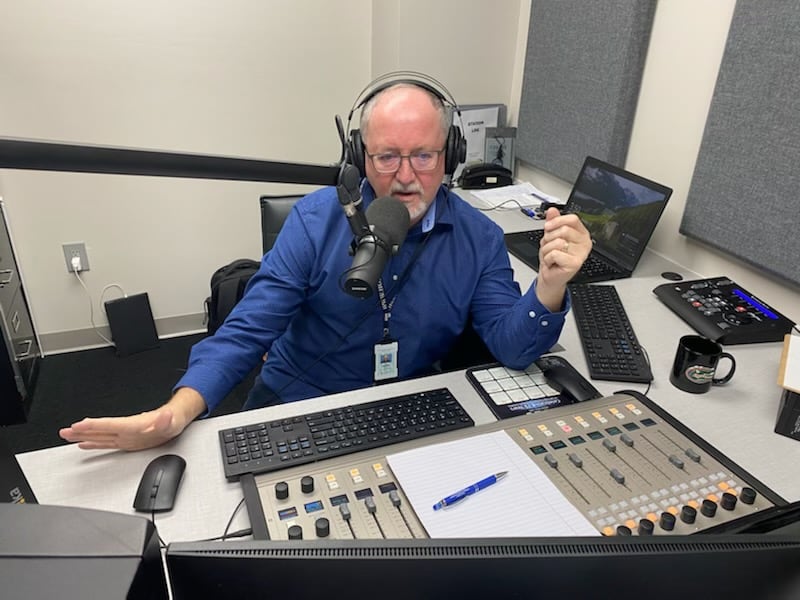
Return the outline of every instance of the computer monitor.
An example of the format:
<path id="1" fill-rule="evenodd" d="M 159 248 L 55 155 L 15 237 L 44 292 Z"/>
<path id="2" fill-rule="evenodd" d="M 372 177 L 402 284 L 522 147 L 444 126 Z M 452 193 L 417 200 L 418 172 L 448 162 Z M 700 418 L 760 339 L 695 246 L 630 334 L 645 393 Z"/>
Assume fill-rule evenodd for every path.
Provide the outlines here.
<path id="1" fill-rule="evenodd" d="M 649 600 L 704 597 L 797 599 L 800 595 L 800 535 L 784 536 L 740 534 L 593 538 L 515 538 L 489 539 L 265 541 L 174 543 L 168 547 L 166 559 L 174 600 L 203 597 L 224 598 L 359 598 L 402 599 L 485 598 L 562 598 L 566 599 L 601 598 Z"/>

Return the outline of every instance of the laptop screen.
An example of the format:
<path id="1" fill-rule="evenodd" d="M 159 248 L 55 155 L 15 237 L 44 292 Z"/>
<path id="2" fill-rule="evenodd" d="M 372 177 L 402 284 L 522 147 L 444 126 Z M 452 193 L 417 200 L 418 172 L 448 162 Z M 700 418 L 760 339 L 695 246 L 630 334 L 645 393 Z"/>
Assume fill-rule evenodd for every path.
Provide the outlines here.
<path id="1" fill-rule="evenodd" d="M 594 158 L 587 157 L 566 204 L 566 212 L 578 214 L 592 236 L 595 250 L 623 268 L 632 271 L 638 262 L 654 230 L 672 192 L 669 188 Z"/>

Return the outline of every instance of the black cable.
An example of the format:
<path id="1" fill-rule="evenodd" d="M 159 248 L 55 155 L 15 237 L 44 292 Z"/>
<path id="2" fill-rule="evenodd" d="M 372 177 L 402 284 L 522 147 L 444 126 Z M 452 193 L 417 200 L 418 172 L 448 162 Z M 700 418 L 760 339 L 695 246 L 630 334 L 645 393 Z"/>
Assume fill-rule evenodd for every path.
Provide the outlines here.
<path id="1" fill-rule="evenodd" d="M 222 535 L 220 539 L 223 541 L 228 537 L 228 532 L 236 515 L 245 502 L 245 498 L 243 496 L 237 505 L 231 515 Z"/>
<path id="2" fill-rule="evenodd" d="M 511 198 L 495 206 L 489 208 L 485 208 L 475 207 L 477 209 L 482 212 L 490 212 L 501 208 L 505 205 L 509 203 L 514 203 L 517 208 L 524 208 L 526 207 L 515 198 Z"/>

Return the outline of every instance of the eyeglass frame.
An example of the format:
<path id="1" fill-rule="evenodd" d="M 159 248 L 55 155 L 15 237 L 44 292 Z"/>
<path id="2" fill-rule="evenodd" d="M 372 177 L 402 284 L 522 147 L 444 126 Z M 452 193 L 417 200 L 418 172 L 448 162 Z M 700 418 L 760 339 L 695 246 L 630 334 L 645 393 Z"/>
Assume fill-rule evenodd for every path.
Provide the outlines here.
<path id="1" fill-rule="evenodd" d="M 401 169 L 403 159 L 408 159 L 410 167 L 416 172 L 425 173 L 433 171 L 438 167 L 440 161 L 440 157 L 446 150 L 446 146 L 439 150 L 421 150 L 407 154 L 401 154 L 393 152 L 378 152 L 370 154 L 365 148 L 363 153 L 369 158 L 377 172 L 381 174 L 390 174 L 395 173 Z M 387 171 L 381 171 L 376 164 L 374 158 L 375 156 L 388 155 L 399 157 L 399 163 L 395 169 Z M 412 161 L 414 157 L 424 153 L 435 154 L 436 160 L 432 167 L 425 169 L 419 169 L 415 167 Z"/>

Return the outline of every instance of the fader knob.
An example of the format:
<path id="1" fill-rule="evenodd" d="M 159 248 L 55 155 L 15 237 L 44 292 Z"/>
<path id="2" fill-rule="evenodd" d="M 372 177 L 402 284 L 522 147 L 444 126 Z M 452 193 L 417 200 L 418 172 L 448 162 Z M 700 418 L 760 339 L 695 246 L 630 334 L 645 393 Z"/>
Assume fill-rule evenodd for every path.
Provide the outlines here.
<path id="1" fill-rule="evenodd" d="M 275 484 L 275 495 L 278 500 L 288 499 L 289 494 L 289 488 L 287 483 L 283 481 Z"/>
<path id="2" fill-rule="evenodd" d="M 717 503 L 709 499 L 704 499 L 701 505 L 701 512 L 704 516 L 709 517 L 714 517 L 716 513 L 717 507 Z"/>
<path id="3" fill-rule="evenodd" d="M 321 538 L 326 537 L 330 534 L 330 524 L 328 519 L 324 517 L 319 517 L 315 522 L 315 529 L 317 537 Z"/>
<path id="4" fill-rule="evenodd" d="M 302 527 L 299 525 L 293 525 L 288 528 L 288 539 L 293 540 L 302 540 L 303 538 Z"/>
<path id="5" fill-rule="evenodd" d="M 676 520 L 673 514 L 665 511 L 661 515 L 659 521 L 660 527 L 666 531 L 672 531 L 674 528 Z"/>
<path id="6" fill-rule="evenodd" d="M 647 535 L 653 535 L 654 526 L 653 522 L 649 519 L 643 517 L 639 522 L 638 528 L 638 532 L 640 536 Z"/>
<path id="7" fill-rule="evenodd" d="M 728 492 L 724 492 L 720 502 L 720 506 L 724 509 L 730 511 L 734 509 L 736 505 L 737 501 L 737 496 Z"/>
<path id="8" fill-rule="evenodd" d="M 748 487 L 743 487 L 740 496 L 741 501 L 746 504 L 751 505 L 753 504 L 758 494 L 752 488 Z"/>
<path id="9" fill-rule="evenodd" d="M 307 494 L 314 492 L 314 481 L 313 477 L 309 476 L 304 476 L 301 480 L 301 489 L 302 493 Z"/>
<path id="10" fill-rule="evenodd" d="M 690 524 L 694 523 L 696 519 L 697 513 L 696 509 L 690 505 L 686 505 L 682 507 L 680 515 L 681 520 L 685 523 Z"/>

